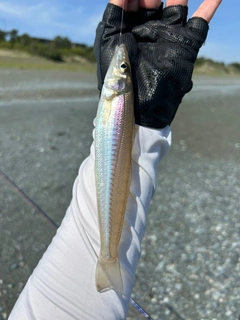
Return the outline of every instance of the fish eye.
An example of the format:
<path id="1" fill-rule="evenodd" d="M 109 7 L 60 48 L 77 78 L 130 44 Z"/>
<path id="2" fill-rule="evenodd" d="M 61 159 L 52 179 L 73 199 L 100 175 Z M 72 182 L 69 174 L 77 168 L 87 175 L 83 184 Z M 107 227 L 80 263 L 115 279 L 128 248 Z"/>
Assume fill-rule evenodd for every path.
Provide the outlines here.
<path id="1" fill-rule="evenodd" d="M 126 73 L 126 72 L 128 68 L 128 66 L 126 62 L 122 62 L 120 66 L 120 69 L 121 73 Z"/>

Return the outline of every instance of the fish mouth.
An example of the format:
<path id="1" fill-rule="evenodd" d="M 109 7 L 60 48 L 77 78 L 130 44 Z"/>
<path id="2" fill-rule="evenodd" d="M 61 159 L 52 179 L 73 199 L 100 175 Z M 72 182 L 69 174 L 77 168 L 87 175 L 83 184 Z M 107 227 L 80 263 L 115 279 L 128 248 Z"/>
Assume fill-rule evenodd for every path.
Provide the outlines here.
<path id="1" fill-rule="evenodd" d="M 115 92 L 115 93 L 120 92 L 122 92 L 125 88 L 129 81 L 129 78 L 131 78 L 131 66 L 126 45 L 122 43 L 123 44 L 121 44 L 115 48 L 115 51 L 111 61 L 106 75 L 104 81 L 105 87 Z"/>
<path id="2" fill-rule="evenodd" d="M 126 62 L 129 66 L 130 64 L 130 62 L 128 53 L 126 45 L 123 43 L 121 44 L 120 45 L 116 47 L 115 51 L 117 55 L 117 61 L 119 61 L 119 63 L 124 62 Z"/>
<path id="3" fill-rule="evenodd" d="M 125 49 L 123 50 L 127 51 L 126 45 L 123 43 L 122 43 L 118 46 L 117 47 L 117 48 L 121 49 Z"/>

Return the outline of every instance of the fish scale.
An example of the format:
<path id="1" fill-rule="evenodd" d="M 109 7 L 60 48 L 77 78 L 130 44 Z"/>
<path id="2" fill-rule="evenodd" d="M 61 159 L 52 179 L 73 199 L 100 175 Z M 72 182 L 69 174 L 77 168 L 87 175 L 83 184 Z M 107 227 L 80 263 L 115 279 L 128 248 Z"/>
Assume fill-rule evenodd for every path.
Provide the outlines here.
<path id="1" fill-rule="evenodd" d="M 96 271 L 96 286 L 98 291 L 103 291 L 112 289 L 121 295 L 123 291 L 119 259 L 118 258 L 118 246 L 120 241 L 131 179 L 131 160 L 133 139 L 134 117 L 133 88 L 132 84 L 130 63 L 126 47 L 123 43 L 116 48 L 114 54 L 105 78 L 99 103 L 95 124 L 95 172 L 98 208 L 98 215 L 100 235 L 100 251 Z"/>

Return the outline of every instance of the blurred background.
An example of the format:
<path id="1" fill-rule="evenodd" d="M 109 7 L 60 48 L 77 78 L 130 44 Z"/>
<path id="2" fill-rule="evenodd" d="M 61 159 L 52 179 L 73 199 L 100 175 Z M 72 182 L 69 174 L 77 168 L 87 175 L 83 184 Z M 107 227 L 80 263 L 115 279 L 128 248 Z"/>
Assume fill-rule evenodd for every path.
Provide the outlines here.
<path id="1" fill-rule="evenodd" d="M 71 189 L 81 163 L 88 155 L 92 140 L 93 120 L 97 110 L 98 95 L 95 71 L 96 66 L 92 48 L 97 24 L 100 20 L 107 2 L 100 0 L 93 4 L 86 0 L 60 1 L 0 0 L 0 249 L 0 319 L 6 319 L 29 276 L 49 244 L 64 216 L 71 199 Z M 142 256 L 138 267 L 133 297 L 153 318 L 162 320 L 195 319 L 240 319 L 240 222 L 239 209 L 240 187 L 240 132 L 239 128 L 240 110 L 240 43 L 238 33 L 240 29 L 239 15 L 240 3 L 230 0 L 222 3 L 210 25 L 209 36 L 196 61 L 193 80 L 195 88 L 184 98 L 172 126 L 173 138 L 172 148 L 159 166 L 158 187 L 151 205 L 142 250 Z M 202 1 L 192 0 L 189 4 L 189 16 L 197 9 Z M 138 315 L 130 309 L 128 319 L 138 319 Z"/>

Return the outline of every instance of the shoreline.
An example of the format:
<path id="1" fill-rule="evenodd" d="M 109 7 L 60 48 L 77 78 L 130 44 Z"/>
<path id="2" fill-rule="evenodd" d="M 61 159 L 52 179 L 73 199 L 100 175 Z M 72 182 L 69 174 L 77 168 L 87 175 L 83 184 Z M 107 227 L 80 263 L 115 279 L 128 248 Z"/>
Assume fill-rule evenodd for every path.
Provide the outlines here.
<path id="1" fill-rule="evenodd" d="M 11 69 L 32 70 L 57 70 L 64 71 L 81 72 L 96 73 L 96 63 L 93 63 L 75 56 L 66 57 L 64 62 L 56 62 L 37 56 L 33 56 L 27 53 L 22 51 L 6 50 L 0 48 L 0 69 L 11 68 Z M 193 75 L 200 76 L 227 77 L 232 78 L 236 78 L 240 77 L 240 72 L 235 70 L 231 67 L 225 66 L 226 65 L 221 66 L 213 61 L 212 63 L 207 62 L 200 66 L 195 66 L 194 70 Z"/>
<path id="2" fill-rule="evenodd" d="M 142 245 L 141 259 L 138 265 L 133 297 L 154 319 L 176 319 L 174 309 L 185 319 L 210 319 L 235 320 L 239 317 L 239 294 L 240 268 L 239 251 L 240 247 L 239 234 L 240 222 L 239 218 L 240 168 L 239 162 L 240 142 L 239 118 L 240 114 L 240 79 L 229 77 L 194 76 L 194 88 L 184 99 L 171 126 L 173 135 L 173 140 L 171 150 L 160 164 L 157 180 L 158 187 L 152 202 L 147 221 L 146 231 Z M 92 141 L 93 121 L 96 114 L 98 95 L 95 99 L 91 90 L 97 90 L 97 82 L 96 75 L 92 73 L 45 70 L 0 69 L 0 80 L 1 112 L 0 123 L 1 147 L 0 154 L 1 170 L 41 208 L 56 224 L 60 224 L 72 197 L 72 186 L 77 175 L 80 165 L 88 155 Z M 29 276 L 54 236 L 56 230 L 9 185 L 0 174 L 0 250 L 2 254 L 0 264 L 0 320 L 6 320 Z M 134 320 L 134 316 L 129 313 L 127 320 Z M 226 312 L 231 309 L 232 314 L 226 316 Z M 83 97 L 84 90 L 89 93 Z"/>

